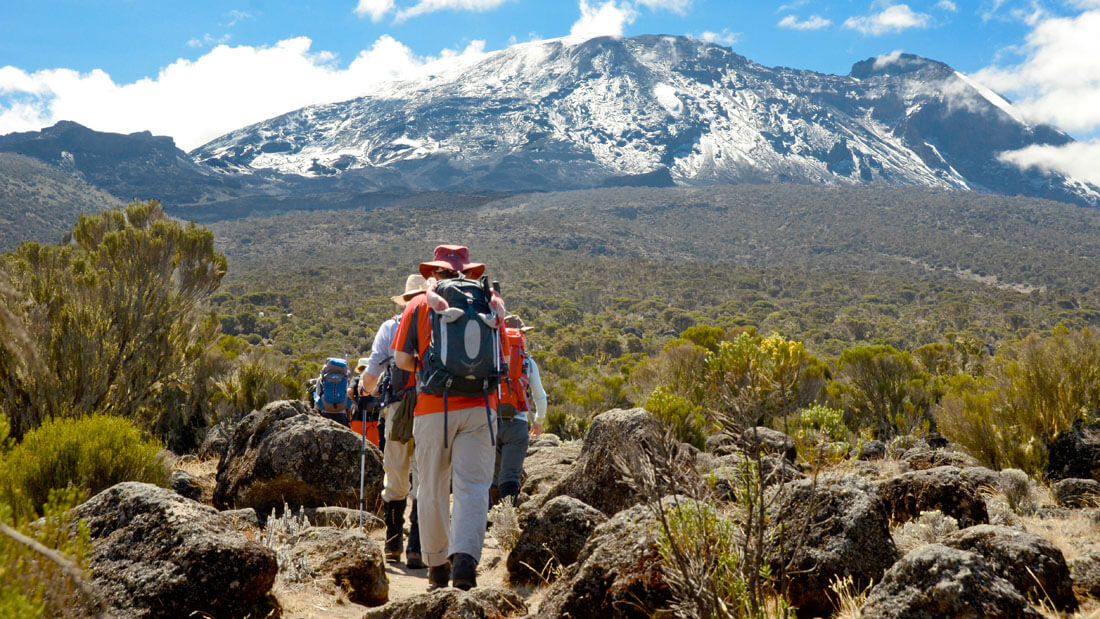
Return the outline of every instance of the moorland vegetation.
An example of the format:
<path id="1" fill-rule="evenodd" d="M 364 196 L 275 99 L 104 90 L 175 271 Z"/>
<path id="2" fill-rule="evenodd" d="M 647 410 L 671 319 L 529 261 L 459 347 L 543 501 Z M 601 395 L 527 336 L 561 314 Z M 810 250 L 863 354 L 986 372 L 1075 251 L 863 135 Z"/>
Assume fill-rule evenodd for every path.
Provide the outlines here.
<path id="1" fill-rule="evenodd" d="M 1019 468 L 1037 480 L 1046 476 L 1047 448 L 1062 432 L 1098 421 L 1100 407 L 1099 215 L 1041 201 L 915 190 L 740 187 L 666 190 L 623 189 L 507 198 L 450 209 L 430 204 L 237 220 L 203 228 L 173 222 L 152 202 L 81 218 L 66 245 L 25 244 L 3 258 L 0 365 L 3 472 L 0 512 L 3 521 L 80 561 L 87 541 L 30 526 L 43 514 L 59 522 L 65 509 L 121 477 L 164 483 L 157 471 L 160 445 L 182 454 L 196 449 L 206 429 L 280 398 L 299 398 L 326 355 L 366 355 L 376 327 L 395 310 L 388 298 L 437 242 L 463 242 L 503 285 L 507 304 L 536 329 L 529 338 L 549 395 L 549 431 L 568 439 L 582 436 L 593 416 L 610 408 L 644 405 L 681 441 L 702 447 L 710 434 L 756 426 L 771 426 L 804 440 L 828 440 L 842 452 L 865 441 L 941 433 L 991 469 Z M 0 608 L 31 617 L 78 593 L 78 586 L 24 545 L 0 537 L 0 554 L 24 576 L 18 586 L 0 589 Z M 74 440 L 106 433 L 124 442 Z M 26 465 L 32 449 L 38 466 Z"/>

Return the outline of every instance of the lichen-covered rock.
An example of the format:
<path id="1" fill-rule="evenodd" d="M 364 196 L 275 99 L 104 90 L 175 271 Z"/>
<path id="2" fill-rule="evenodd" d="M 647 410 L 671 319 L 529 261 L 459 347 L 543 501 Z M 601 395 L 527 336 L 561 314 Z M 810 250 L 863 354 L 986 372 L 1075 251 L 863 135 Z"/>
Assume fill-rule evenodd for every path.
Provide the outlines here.
<path id="1" fill-rule="evenodd" d="M 648 617 L 669 606 L 672 596 L 656 545 L 657 521 L 652 509 L 645 505 L 637 505 L 620 512 L 594 530 L 577 559 L 548 590 L 537 613 L 537 617 Z M 690 501 L 682 497 L 666 497 L 662 502 L 666 508 L 676 502 L 684 503 Z"/>
<path id="2" fill-rule="evenodd" d="M 550 579 L 560 568 L 574 563 L 585 543 L 595 528 L 608 519 L 603 513 L 573 497 L 561 496 L 548 501 L 537 514 L 527 520 L 516 545 L 507 558 L 508 578 L 514 583 L 535 583 Z"/>
<path id="3" fill-rule="evenodd" d="M 880 460 L 886 457 L 886 445 L 883 441 L 877 440 L 869 440 L 853 448 L 851 454 L 852 458 L 860 460 Z"/>
<path id="4" fill-rule="evenodd" d="M 757 464 L 764 485 L 768 487 L 804 478 L 804 474 L 796 468 L 783 456 L 776 454 L 768 454 L 760 457 L 759 463 L 751 462 L 746 454 L 740 452 L 718 458 L 717 465 L 707 476 L 714 481 L 714 488 L 717 495 L 728 500 L 736 500 L 735 494 L 738 488 L 743 486 L 749 471 L 756 469 Z"/>
<path id="5" fill-rule="evenodd" d="M 1058 505 L 1072 508 L 1091 507 L 1100 505 L 1100 482 L 1093 479 L 1066 478 L 1054 483 L 1052 487 L 1052 493 Z"/>
<path id="6" fill-rule="evenodd" d="M 181 496 L 170 490 L 139 482 L 125 482 L 104 490 L 73 510 L 74 519 L 86 521 L 91 535 L 93 552 L 90 561 L 94 587 L 103 594 L 111 617 L 186 617 L 197 612 L 213 616 L 242 616 L 264 604 L 274 582 L 278 568 L 275 553 L 238 531 L 231 521 L 212 508 Z"/>
<path id="7" fill-rule="evenodd" d="M 1072 578 L 1074 590 L 1082 597 L 1100 599 L 1100 549 L 1093 549 L 1080 556 L 1070 560 L 1067 563 Z"/>
<path id="8" fill-rule="evenodd" d="M 918 518 L 922 511 L 939 511 L 955 519 L 960 528 L 989 523 L 988 512 L 984 501 L 975 484 L 956 467 L 938 467 L 932 469 L 913 471 L 879 482 L 878 486 L 879 494 L 893 521 L 904 522 Z"/>
<path id="9" fill-rule="evenodd" d="M 944 545 L 981 554 L 995 573 L 1009 581 L 1021 593 L 1030 600 L 1037 602 L 1047 599 L 1059 611 L 1074 611 L 1077 607 L 1068 566 L 1061 551 L 1047 540 L 1022 530 L 1010 527 L 989 525 L 977 525 L 953 533 L 944 540 Z"/>
<path id="10" fill-rule="evenodd" d="M 527 616 L 527 606 L 521 597 L 512 590 L 495 587 L 478 587 L 465 591 L 449 587 L 395 601 L 378 608 L 370 609 L 363 615 L 364 619 L 398 619 L 415 618 L 450 619 L 492 619 Z"/>
<path id="11" fill-rule="evenodd" d="M 237 424 L 225 455 L 219 462 L 213 499 L 214 505 L 221 509 L 252 507 L 265 516 L 273 509 L 281 510 L 284 504 L 296 507 L 338 506 L 356 508 L 359 504 L 360 450 L 362 438 L 343 426 L 311 413 L 303 402 L 278 401 L 248 415 Z M 368 444 L 365 461 L 365 496 L 367 509 L 374 510 L 380 500 L 383 474 L 380 451 Z"/>
<path id="12" fill-rule="evenodd" d="M 789 601 L 798 608 L 800 616 L 828 616 L 835 608 L 835 601 L 830 595 L 829 585 L 836 579 L 850 576 L 857 591 L 881 579 L 884 571 L 896 561 L 898 553 L 890 533 L 887 513 L 872 483 L 854 475 L 826 474 L 814 480 L 798 480 L 772 489 L 769 514 L 773 521 L 786 527 L 784 535 L 770 539 L 766 549 L 773 574 L 786 574 Z"/>
<path id="13" fill-rule="evenodd" d="M 1020 618 L 1039 619 L 1041 616 L 1008 581 L 995 574 L 979 554 L 936 544 L 928 544 L 912 550 L 891 567 L 872 589 L 861 611 L 863 617 L 889 618 L 962 617 L 969 618 Z"/>
<path id="14" fill-rule="evenodd" d="M 303 531 L 289 551 L 289 557 L 299 565 L 306 565 L 312 572 L 331 576 L 334 584 L 345 592 L 350 601 L 366 606 L 378 606 L 387 603 L 389 587 L 382 547 L 376 542 L 357 530 L 322 526 L 308 528 Z"/>
<path id="15" fill-rule="evenodd" d="M 572 496 L 610 516 L 639 503 L 642 497 L 627 480 L 615 460 L 621 457 L 640 478 L 653 477 L 652 471 L 659 468 L 662 474 L 679 473 L 694 479 L 662 482 L 659 474 L 657 492 L 664 496 L 678 491 L 679 483 L 702 483 L 700 478 L 685 456 L 675 456 L 681 462 L 676 471 L 671 471 L 660 455 L 667 445 L 662 424 L 649 412 L 639 407 L 631 410 L 613 409 L 596 416 L 585 437 L 580 455 L 572 469 L 547 493 L 545 500 L 560 496 Z"/>
<path id="16" fill-rule="evenodd" d="M 570 470 L 581 454 L 581 444 L 575 441 L 562 443 L 555 445 L 544 443 L 529 447 L 524 463 L 524 477 L 522 491 L 532 496 L 547 492 L 563 478 Z"/>
<path id="17" fill-rule="evenodd" d="M 741 448 L 750 456 L 754 456 L 759 452 L 772 455 L 778 455 L 793 463 L 797 457 L 797 449 L 793 438 L 781 432 L 762 426 L 745 429 L 740 436 L 739 440 Z"/>
<path id="18" fill-rule="evenodd" d="M 970 466 L 961 469 L 962 475 L 980 489 L 984 487 L 995 490 L 1002 490 L 1003 485 L 1001 472 L 995 471 L 986 467 L 980 466 Z"/>
<path id="19" fill-rule="evenodd" d="M 1048 448 L 1047 478 L 1051 480 L 1070 479 L 1096 479 L 1100 471 L 1100 422 L 1083 428 L 1072 428 L 1062 432 Z"/>
<path id="20" fill-rule="evenodd" d="M 741 451 L 738 440 L 733 436 L 724 432 L 720 432 L 707 437 L 705 441 L 705 451 L 716 456 L 724 456 Z"/>
<path id="21" fill-rule="evenodd" d="M 203 459 L 212 458 L 222 458 L 225 454 L 233 432 L 233 424 L 227 420 L 218 423 L 208 429 L 202 444 L 199 449 L 198 456 Z"/>
<path id="22" fill-rule="evenodd" d="M 205 479 L 198 477 L 180 469 L 176 469 L 171 472 L 169 484 L 172 489 L 180 495 L 193 500 L 204 503 L 209 503 L 212 497 L 214 485 L 209 479 Z"/>
<path id="23" fill-rule="evenodd" d="M 962 468 L 972 467 L 978 464 L 976 459 L 967 454 L 946 449 L 925 447 L 916 447 L 906 451 L 899 459 L 911 469 L 915 471 L 947 466 Z"/>

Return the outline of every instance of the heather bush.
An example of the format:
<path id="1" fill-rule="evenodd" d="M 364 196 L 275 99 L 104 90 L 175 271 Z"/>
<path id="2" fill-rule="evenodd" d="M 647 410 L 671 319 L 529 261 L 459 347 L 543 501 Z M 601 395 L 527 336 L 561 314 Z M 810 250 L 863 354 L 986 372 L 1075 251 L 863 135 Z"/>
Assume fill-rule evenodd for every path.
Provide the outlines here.
<path id="1" fill-rule="evenodd" d="M 78 419 L 57 419 L 50 421 L 27 433 L 21 442 L 4 454 L 0 462 L 0 500 L 12 508 L 17 519 L 29 518 L 42 513 L 52 491 L 71 487 L 79 491 L 83 499 L 122 481 L 140 481 L 164 486 L 167 482 L 167 469 L 162 459 L 160 444 L 143 439 L 138 428 L 130 420 L 106 415 L 93 415 Z"/>
<path id="2" fill-rule="evenodd" d="M 188 390 L 194 383 L 188 373 L 214 341 L 219 327 L 217 318 L 203 315 L 200 305 L 218 286 L 226 268 L 225 256 L 214 250 L 212 233 L 208 229 L 181 225 L 168 217 L 156 202 L 137 203 L 120 210 L 80 217 L 67 244 L 49 245 L 27 242 L 3 258 L 6 275 L 4 286 L 14 293 L 3 295 L 5 331 L 25 331 L 28 362 L 16 351 L 18 344 L 5 339 L 0 348 L 0 411 L 11 418 L 13 435 L 18 438 L 47 420 L 110 412 L 136 421 L 149 431 L 166 423 L 160 416 L 175 414 L 179 389 Z"/>
<path id="3" fill-rule="evenodd" d="M 1060 433 L 1089 418 L 1100 410 L 1100 331 L 1056 329 L 1053 334 L 1045 338 L 1034 335 L 1002 348 L 988 364 L 982 378 L 959 377 L 948 384 L 947 393 L 933 413 L 941 433 L 980 461 L 982 465 L 995 469 L 1017 468 L 1038 479 L 1044 474 L 1048 460 L 1048 447 Z"/>
<path id="4" fill-rule="evenodd" d="M 909 353 L 884 345 L 850 347 L 842 353 L 836 364 L 837 370 L 835 379 L 826 388 L 827 397 L 836 407 L 845 411 L 845 423 L 853 430 L 870 429 L 876 438 L 887 439 L 910 433 L 930 424 L 929 410 L 936 397 L 930 375 L 921 370 L 920 366 Z"/>

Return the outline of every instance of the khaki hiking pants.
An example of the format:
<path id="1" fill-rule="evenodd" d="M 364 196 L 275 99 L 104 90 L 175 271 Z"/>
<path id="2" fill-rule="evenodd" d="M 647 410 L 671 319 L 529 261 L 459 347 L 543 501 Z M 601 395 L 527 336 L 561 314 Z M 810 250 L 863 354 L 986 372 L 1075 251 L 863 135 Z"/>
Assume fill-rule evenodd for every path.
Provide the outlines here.
<path id="1" fill-rule="evenodd" d="M 393 441 L 390 437 L 393 423 L 384 423 L 385 447 L 383 452 L 384 486 L 382 493 L 382 499 L 387 502 L 404 500 L 411 495 L 415 501 L 418 481 L 417 467 L 413 456 L 414 450 L 414 441 L 404 442 Z M 386 407 L 384 414 L 388 420 L 401 402 L 396 402 Z"/>
<path id="2" fill-rule="evenodd" d="M 444 449 L 444 413 L 434 413 L 415 416 L 413 428 L 416 460 L 420 476 L 417 494 L 419 523 L 423 559 L 428 566 L 443 565 L 453 553 L 466 553 L 479 562 L 486 531 L 489 491 L 494 471 L 495 451 L 490 441 L 490 428 L 485 407 L 451 410 L 447 414 L 447 447 Z M 453 508 L 448 492 L 453 489 Z"/>

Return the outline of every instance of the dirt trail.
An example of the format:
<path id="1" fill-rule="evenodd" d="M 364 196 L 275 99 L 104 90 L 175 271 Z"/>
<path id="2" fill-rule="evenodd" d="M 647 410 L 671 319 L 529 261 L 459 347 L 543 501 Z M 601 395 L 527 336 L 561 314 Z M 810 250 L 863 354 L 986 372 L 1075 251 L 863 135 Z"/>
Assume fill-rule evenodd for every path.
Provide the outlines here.
<path id="1" fill-rule="evenodd" d="M 274 592 L 283 608 L 283 616 L 287 619 L 322 617 L 340 619 L 359 619 L 368 608 L 348 601 L 346 595 L 333 584 L 322 577 L 314 581 L 293 585 L 277 583 Z M 395 601 L 427 592 L 427 569 L 409 570 L 401 563 L 388 563 L 386 569 L 389 580 L 389 600 Z M 489 533 L 486 537 L 477 578 L 479 586 L 508 587 L 505 559 L 495 538 Z M 529 612 L 533 614 L 546 589 L 521 588 L 516 590 L 527 601 Z M 370 537 L 380 544 L 384 543 L 384 529 L 370 530 Z"/>

